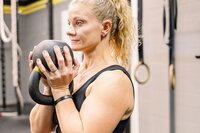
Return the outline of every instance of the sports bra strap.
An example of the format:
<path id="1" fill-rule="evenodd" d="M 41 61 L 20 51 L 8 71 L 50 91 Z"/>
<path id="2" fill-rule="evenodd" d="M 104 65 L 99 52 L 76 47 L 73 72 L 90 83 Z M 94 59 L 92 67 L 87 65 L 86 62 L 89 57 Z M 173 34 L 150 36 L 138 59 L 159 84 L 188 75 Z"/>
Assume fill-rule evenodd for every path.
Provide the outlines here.
<path id="1" fill-rule="evenodd" d="M 88 82 L 92 82 L 102 73 L 106 71 L 113 70 L 120 70 L 124 72 L 128 77 L 130 80 L 132 84 L 133 87 L 133 83 L 130 75 L 127 70 L 123 67 L 119 65 L 112 65 L 110 66 L 109 66 L 105 68 L 98 72 L 88 80 Z"/>

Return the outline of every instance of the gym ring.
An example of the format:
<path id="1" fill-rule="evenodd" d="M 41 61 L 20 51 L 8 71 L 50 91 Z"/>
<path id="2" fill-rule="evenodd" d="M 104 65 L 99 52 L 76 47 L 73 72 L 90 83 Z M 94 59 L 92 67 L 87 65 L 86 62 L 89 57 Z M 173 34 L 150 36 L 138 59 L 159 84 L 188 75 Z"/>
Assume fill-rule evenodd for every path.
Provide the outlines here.
<path id="1" fill-rule="evenodd" d="M 170 83 L 170 87 L 173 91 L 175 88 L 176 82 L 175 75 L 175 71 L 174 64 L 170 64 L 169 69 L 169 83 L 170 81 L 169 85 Z"/>
<path id="2" fill-rule="evenodd" d="M 134 77 L 136 81 L 140 84 L 144 84 L 149 80 L 150 76 L 150 71 L 149 67 L 146 63 L 142 62 L 139 62 L 135 69 L 134 73 Z M 143 81 L 139 80 L 138 76 L 137 78 L 137 73 L 138 69 L 142 66 L 144 66 L 145 67 L 147 71 L 147 75 L 145 79 Z"/>

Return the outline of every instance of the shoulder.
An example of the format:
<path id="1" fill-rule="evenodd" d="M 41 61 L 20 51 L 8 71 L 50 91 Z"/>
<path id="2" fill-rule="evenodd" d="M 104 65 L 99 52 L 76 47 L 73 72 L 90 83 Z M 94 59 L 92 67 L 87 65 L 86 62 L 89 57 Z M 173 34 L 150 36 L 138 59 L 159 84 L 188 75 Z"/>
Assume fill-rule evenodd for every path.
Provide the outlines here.
<path id="1" fill-rule="evenodd" d="M 100 75 L 99 76 L 96 81 L 95 83 L 99 86 L 110 86 L 112 88 L 123 88 L 123 90 L 127 88 L 131 88 L 133 87 L 131 82 L 131 78 L 130 80 L 129 78 L 122 70 L 118 70 L 118 69 L 116 70 L 106 71 L 104 72 Z"/>
<path id="2" fill-rule="evenodd" d="M 129 78 L 123 71 L 119 70 L 113 70 L 111 71 L 106 71 L 101 74 L 95 81 L 92 86 L 92 91 L 97 92 L 99 96 L 100 95 L 104 95 L 102 96 L 108 100 L 114 101 L 114 102 L 118 101 L 126 103 L 124 105 L 130 106 L 133 104 L 134 100 L 134 89 L 130 79 Z"/>

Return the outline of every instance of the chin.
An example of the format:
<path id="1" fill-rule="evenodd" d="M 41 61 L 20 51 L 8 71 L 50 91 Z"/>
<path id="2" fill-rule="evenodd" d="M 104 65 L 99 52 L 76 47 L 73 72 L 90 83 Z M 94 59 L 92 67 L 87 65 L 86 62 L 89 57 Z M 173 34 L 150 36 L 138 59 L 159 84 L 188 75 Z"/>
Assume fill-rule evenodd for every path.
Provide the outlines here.
<path id="1" fill-rule="evenodd" d="M 78 47 L 71 46 L 72 51 L 76 51 L 77 52 L 82 50 Z"/>

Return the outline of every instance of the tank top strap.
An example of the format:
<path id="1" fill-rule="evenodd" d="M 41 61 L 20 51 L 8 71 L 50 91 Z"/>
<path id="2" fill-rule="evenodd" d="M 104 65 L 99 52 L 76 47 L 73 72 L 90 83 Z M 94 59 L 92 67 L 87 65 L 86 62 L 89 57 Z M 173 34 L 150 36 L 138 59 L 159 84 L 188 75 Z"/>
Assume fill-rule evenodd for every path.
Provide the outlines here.
<path id="1" fill-rule="evenodd" d="M 103 69 L 98 72 L 87 81 L 90 82 L 90 83 L 94 81 L 100 74 L 106 71 L 119 70 L 123 71 L 125 75 L 126 74 L 130 80 L 132 84 L 133 87 L 133 83 L 130 75 L 128 71 L 123 67 L 119 65 L 112 65 L 110 66 L 109 66 Z"/>
<path id="2" fill-rule="evenodd" d="M 130 80 L 133 87 L 134 88 L 132 80 L 130 75 L 127 70 L 123 67 L 119 65 L 111 65 L 101 70 L 94 75 L 90 78 L 82 85 L 78 91 L 73 94 L 74 96 L 81 91 L 84 92 L 89 85 L 94 81 L 96 80 L 99 75 L 106 71 L 119 70 L 123 71 L 128 77 Z"/>

